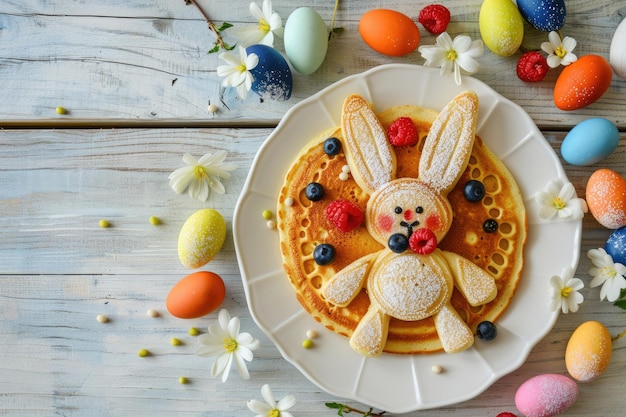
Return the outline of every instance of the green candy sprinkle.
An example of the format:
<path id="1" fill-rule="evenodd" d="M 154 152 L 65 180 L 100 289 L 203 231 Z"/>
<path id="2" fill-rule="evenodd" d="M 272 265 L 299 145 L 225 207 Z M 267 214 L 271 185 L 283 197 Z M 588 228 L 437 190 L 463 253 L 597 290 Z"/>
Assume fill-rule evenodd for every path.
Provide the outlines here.
<path id="1" fill-rule="evenodd" d="M 170 339 L 170 344 L 173 346 L 178 346 L 182 344 L 181 340 L 175 337 L 174 337 Z"/>
<path id="2" fill-rule="evenodd" d="M 149 219 L 150 224 L 154 225 L 155 226 L 161 224 L 161 220 L 157 217 L 155 216 L 151 216 Z"/>
<path id="3" fill-rule="evenodd" d="M 264 210 L 262 213 L 262 217 L 266 220 L 268 220 L 272 218 L 273 217 L 273 213 L 269 210 Z"/>
<path id="4" fill-rule="evenodd" d="M 306 349 L 313 347 L 313 341 L 309 339 L 307 339 L 302 342 L 302 347 Z"/>
<path id="5" fill-rule="evenodd" d="M 99 226 L 102 228 L 106 228 L 110 227 L 110 222 L 104 219 L 103 219 L 99 221 Z"/>
<path id="6" fill-rule="evenodd" d="M 140 351 L 139 349 L 138 356 L 141 357 L 146 357 L 150 355 L 150 352 L 146 349 L 141 349 Z"/>
<path id="7" fill-rule="evenodd" d="M 63 107 L 61 106 L 57 106 L 55 109 L 56 113 L 60 115 L 67 114 L 67 110 Z"/>
<path id="8" fill-rule="evenodd" d="M 189 382 L 188 378 L 187 378 L 183 376 L 181 376 L 180 378 L 179 376 L 178 382 L 181 384 L 187 384 Z"/>
<path id="9" fill-rule="evenodd" d="M 189 328 L 188 333 L 190 336 L 196 336 L 200 333 L 198 329 L 194 327 L 190 327 L 192 328 Z"/>

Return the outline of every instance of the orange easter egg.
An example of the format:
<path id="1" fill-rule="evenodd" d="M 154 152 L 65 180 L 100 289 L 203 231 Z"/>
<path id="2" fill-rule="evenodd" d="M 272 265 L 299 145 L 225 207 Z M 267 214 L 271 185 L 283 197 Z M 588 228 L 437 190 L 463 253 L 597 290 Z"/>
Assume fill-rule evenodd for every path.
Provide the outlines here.
<path id="1" fill-rule="evenodd" d="M 608 89 L 612 79 L 612 69 L 608 61 L 603 57 L 596 55 L 586 55 L 581 57 L 576 61 L 565 67 L 559 76 L 555 84 L 554 91 L 554 101 L 557 107 L 562 110 L 576 110 L 588 106 L 598 100 Z"/>
<path id="2" fill-rule="evenodd" d="M 206 271 L 200 271 L 191 274 L 183 278 L 171 288 L 166 300 L 166 308 L 173 316 L 187 319 L 200 317 L 213 311 L 221 305 L 225 297 L 225 285 L 221 277 L 214 273 Z"/>
<path id="3" fill-rule="evenodd" d="M 360 34 L 366 44 L 376 51 L 382 54 L 392 56 L 404 56 L 414 51 L 420 43 L 420 35 L 419 30 L 411 18 L 397 11 L 384 9 L 371 10 L 364 14 L 360 20 L 358 28 Z"/>
<path id="4" fill-rule="evenodd" d="M 616 229 L 626 226 L 626 180 L 618 173 L 609 169 L 599 169 L 592 174 L 589 179 L 586 188 L 586 199 L 589 210 L 595 219 L 603 226 L 610 229 Z"/>

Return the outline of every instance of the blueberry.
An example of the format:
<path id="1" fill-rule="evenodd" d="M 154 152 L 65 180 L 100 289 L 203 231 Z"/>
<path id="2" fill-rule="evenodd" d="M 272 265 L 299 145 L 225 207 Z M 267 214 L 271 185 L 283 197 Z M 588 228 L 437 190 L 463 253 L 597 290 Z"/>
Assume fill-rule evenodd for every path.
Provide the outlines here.
<path id="1" fill-rule="evenodd" d="M 483 183 L 477 180 L 470 180 L 465 184 L 463 192 L 466 199 L 471 202 L 476 202 L 481 201 L 485 194 L 485 188 Z"/>
<path id="2" fill-rule="evenodd" d="M 494 339 L 497 335 L 497 329 L 495 324 L 489 321 L 483 321 L 478 324 L 476 331 L 477 337 L 481 339 L 489 341 Z"/>
<path id="3" fill-rule="evenodd" d="M 327 265 L 331 263 L 334 259 L 335 255 L 335 249 L 332 245 L 328 244 L 320 244 L 315 247 L 313 254 L 315 262 L 319 265 Z"/>
<path id="4" fill-rule="evenodd" d="M 318 201 L 322 199 L 324 195 L 324 189 L 322 185 L 318 183 L 314 182 L 308 184 L 305 190 L 305 194 L 307 198 L 311 201 Z"/>
<path id="5" fill-rule="evenodd" d="M 326 154 L 331 156 L 336 155 L 341 151 L 341 144 L 340 140 L 335 137 L 330 137 L 324 141 L 324 151 Z"/>
<path id="6" fill-rule="evenodd" d="M 487 219 L 483 224 L 483 228 L 485 232 L 490 233 L 496 232 L 498 229 L 498 224 L 496 220 L 492 219 Z"/>
<path id="7" fill-rule="evenodd" d="M 396 253 L 401 253 L 407 250 L 409 246 L 409 239 L 405 235 L 400 233 L 396 233 L 391 236 L 388 241 L 388 246 L 390 250 Z"/>

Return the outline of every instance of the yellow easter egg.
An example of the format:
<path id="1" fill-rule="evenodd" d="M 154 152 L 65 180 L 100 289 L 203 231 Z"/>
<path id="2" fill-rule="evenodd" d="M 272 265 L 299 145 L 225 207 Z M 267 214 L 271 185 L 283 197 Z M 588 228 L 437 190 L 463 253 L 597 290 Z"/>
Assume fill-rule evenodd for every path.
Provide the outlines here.
<path id="1" fill-rule="evenodd" d="M 484 0 L 480 10 L 479 19 L 479 27 L 482 39 L 489 50 L 498 55 L 503 56 L 510 56 L 517 52 L 523 40 L 524 26 L 523 19 L 515 3 L 511 0 Z"/>
<path id="2" fill-rule="evenodd" d="M 570 375 L 575 379 L 581 382 L 589 382 L 595 379 L 605 371 L 610 361 L 612 350 L 612 339 L 606 327 L 602 324 L 596 321 L 587 321 L 579 326 L 573 333 L 570 338 L 566 347 L 565 360 L 567 369 Z"/>
<path id="3" fill-rule="evenodd" d="M 220 213 L 213 209 L 201 209 L 190 216 L 183 225 L 179 233 L 178 244 L 178 252 L 181 263 L 185 266 L 192 269 L 201 267 L 210 261 L 221 249 L 225 239 L 226 233 L 226 222 Z"/>

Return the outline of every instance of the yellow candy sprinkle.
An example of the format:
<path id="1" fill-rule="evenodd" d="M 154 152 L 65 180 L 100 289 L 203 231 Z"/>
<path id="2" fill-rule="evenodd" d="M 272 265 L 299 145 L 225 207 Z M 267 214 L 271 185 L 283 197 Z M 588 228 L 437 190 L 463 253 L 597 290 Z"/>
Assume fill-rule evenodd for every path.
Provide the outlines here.
<path id="1" fill-rule="evenodd" d="M 187 378 L 183 376 L 180 376 L 178 380 L 180 384 L 187 384 L 189 382 L 188 378 Z"/>
<path id="2" fill-rule="evenodd" d="M 56 113 L 60 115 L 65 114 L 67 114 L 67 110 L 63 107 L 61 106 L 57 106 L 55 109 Z"/>
<path id="3" fill-rule="evenodd" d="M 151 216 L 149 219 L 150 224 L 154 225 L 155 226 L 161 224 L 161 220 L 157 217 L 155 216 Z"/>
<path id="4" fill-rule="evenodd" d="M 150 352 L 146 349 L 141 349 L 140 351 L 139 349 L 138 356 L 141 357 L 146 357 L 150 355 Z"/>
<path id="5" fill-rule="evenodd" d="M 174 337 L 170 339 L 170 344 L 173 346 L 178 346 L 182 344 L 181 340 L 177 338 Z"/>
<path id="6" fill-rule="evenodd" d="M 262 213 L 262 217 L 267 220 L 271 219 L 273 217 L 273 213 L 269 210 L 264 210 Z"/>
<path id="7" fill-rule="evenodd" d="M 200 333 L 198 329 L 194 327 L 190 327 L 192 328 L 189 328 L 188 333 L 190 336 L 196 336 Z"/>
<path id="8" fill-rule="evenodd" d="M 109 221 L 103 219 L 99 221 L 99 226 L 102 228 L 106 228 L 110 227 L 110 225 Z"/>
<path id="9" fill-rule="evenodd" d="M 309 339 L 307 339 L 302 342 L 302 347 L 306 349 L 313 347 L 313 341 Z"/>

